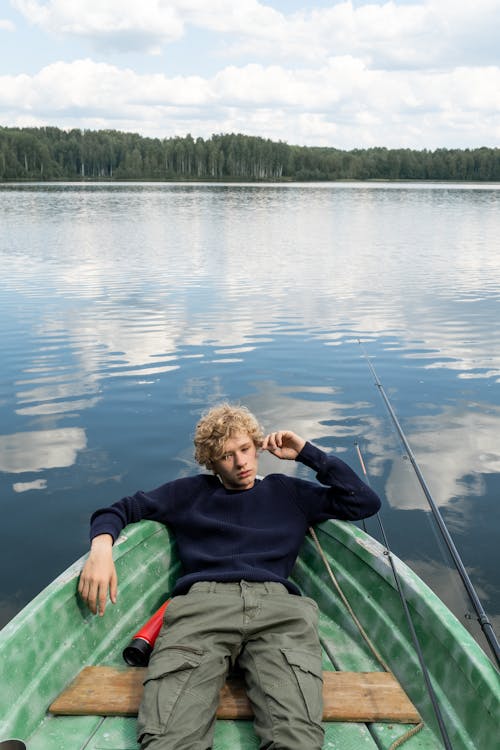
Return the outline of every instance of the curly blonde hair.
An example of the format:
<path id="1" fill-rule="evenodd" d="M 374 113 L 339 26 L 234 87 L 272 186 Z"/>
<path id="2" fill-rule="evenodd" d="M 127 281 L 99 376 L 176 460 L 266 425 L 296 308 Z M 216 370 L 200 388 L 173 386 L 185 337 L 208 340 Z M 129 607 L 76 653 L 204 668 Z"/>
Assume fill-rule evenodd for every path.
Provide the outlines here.
<path id="1" fill-rule="evenodd" d="M 244 406 L 223 403 L 212 408 L 204 414 L 196 426 L 194 440 L 196 461 L 210 469 L 212 468 L 213 461 L 218 459 L 223 453 L 225 443 L 236 433 L 247 433 L 256 447 L 260 447 L 264 439 L 264 432 L 254 415 Z"/>

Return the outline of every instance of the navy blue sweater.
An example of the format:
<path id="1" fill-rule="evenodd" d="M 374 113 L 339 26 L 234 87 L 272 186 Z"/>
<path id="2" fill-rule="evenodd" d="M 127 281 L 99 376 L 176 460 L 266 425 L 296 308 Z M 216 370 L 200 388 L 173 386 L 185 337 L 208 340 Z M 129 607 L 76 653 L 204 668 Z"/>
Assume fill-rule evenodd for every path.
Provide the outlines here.
<path id="1" fill-rule="evenodd" d="M 256 482 L 252 489 L 244 490 L 227 490 L 216 476 L 205 474 L 175 480 L 148 492 L 139 492 L 93 514 L 91 520 L 91 538 L 107 532 L 115 540 L 126 525 L 145 519 L 158 521 L 167 525 L 174 533 L 183 570 L 173 593 L 182 595 L 195 581 L 273 581 L 283 583 L 293 594 L 299 591 L 288 579 L 309 526 L 327 519 L 357 520 L 373 515 L 380 507 L 380 498 L 342 461 L 307 442 L 296 460 L 315 470 L 319 484 L 280 474 L 272 474 Z"/>

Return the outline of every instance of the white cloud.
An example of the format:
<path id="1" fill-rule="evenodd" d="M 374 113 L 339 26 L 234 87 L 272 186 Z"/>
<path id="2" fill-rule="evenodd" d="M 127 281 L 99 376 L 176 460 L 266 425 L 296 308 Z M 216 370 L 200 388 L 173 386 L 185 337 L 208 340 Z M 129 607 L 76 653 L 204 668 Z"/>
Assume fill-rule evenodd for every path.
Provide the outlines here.
<path id="1" fill-rule="evenodd" d="M 177 7 L 178 12 L 185 14 L 185 19 L 194 25 L 229 34 L 239 33 L 247 35 L 265 36 L 274 35 L 276 28 L 283 28 L 285 23 L 285 17 L 266 3 L 261 3 L 256 0 L 241 0 L 237 3 L 232 0 L 215 0 L 209 4 L 203 0 L 179 0 L 170 4 Z"/>
<path id="2" fill-rule="evenodd" d="M 102 47 L 157 53 L 171 43 L 184 37 L 192 27 L 222 35 L 225 53 L 231 55 L 250 55 L 254 59 L 324 60 L 333 55 L 357 55 L 375 67 L 433 67 L 451 57 L 455 62 L 480 57 L 483 65 L 498 60 L 495 30 L 498 26 L 499 1 L 493 0 L 459 3 L 449 0 L 427 0 L 401 5 L 395 2 L 369 3 L 355 6 L 350 2 L 337 2 L 326 8 L 305 7 L 299 12 L 283 14 L 268 4 L 254 0 L 216 0 L 209 5 L 203 0 L 141 0 L 87 0 L 84 4 L 78 0 L 13 0 L 13 4 L 26 18 L 46 31 L 64 36 L 85 38 Z"/>
<path id="3" fill-rule="evenodd" d="M 47 3 L 41 3 L 36 0 L 14 0 L 13 4 L 26 18 L 46 31 L 59 35 L 88 38 L 98 46 L 112 47 L 128 50 L 137 50 L 155 53 L 166 44 L 178 39 L 184 34 L 184 24 L 177 10 L 175 3 L 163 3 L 159 0 L 143 0 L 139 3 L 134 0 L 87 0 L 83 3 L 78 0 L 51 0 Z"/>
<path id="4" fill-rule="evenodd" d="M 86 59 L 70 63 L 56 62 L 44 67 L 35 76 L 21 75 L 0 77 L 0 106 L 6 109 L 10 107 L 24 112 L 39 112 L 44 118 L 57 117 L 62 124 L 61 118 L 72 117 L 78 109 L 88 117 L 99 115 L 111 119 L 142 119 L 146 108 L 202 105 L 208 101 L 209 95 L 206 82 L 199 77 L 170 78 L 160 75 L 140 75 L 129 69 L 120 69 L 115 66 Z"/>
<path id="5" fill-rule="evenodd" d="M 479 0 L 475 3 L 451 3 L 446 0 L 428 0 L 402 5 L 392 1 L 383 4 L 367 3 L 354 7 L 351 2 L 337 3 L 328 8 L 314 9 L 291 15 L 275 29 L 274 39 L 270 40 L 269 29 L 251 39 L 241 40 L 241 50 L 252 50 L 254 54 L 295 59 L 324 60 L 333 55 L 353 55 L 361 58 L 372 68 L 400 68 L 404 69 L 446 67 L 457 62 L 476 61 L 479 55 L 482 64 L 498 61 L 498 48 L 494 31 L 498 26 L 499 0 Z M 238 50 L 238 40 L 232 48 L 233 53 Z"/>
<path id="6" fill-rule="evenodd" d="M 369 4 L 354 8 L 350 2 L 333 4 L 331 8 L 302 11 L 289 16 L 271 29 L 262 30 L 254 35 L 245 35 L 231 45 L 232 54 L 252 52 L 254 56 L 296 59 L 321 62 L 332 56 L 354 55 L 376 64 L 382 59 L 398 63 L 407 58 L 412 66 L 415 62 L 412 58 L 423 57 L 413 49 L 428 23 L 428 12 L 423 5 L 397 6 L 393 3 L 383 5 Z"/>
<path id="7" fill-rule="evenodd" d="M 492 139 L 500 137 L 500 66 L 478 69 L 458 68 L 450 72 L 400 71 L 373 71 L 356 58 L 338 57 L 329 59 L 322 67 L 291 70 L 279 65 L 248 64 L 242 67 L 228 66 L 211 77 L 146 74 L 89 59 L 51 63 L 32 75 L 0 76 L 0 106 L 5 124 L 24 124 L 26 116 L 34 123 L 59 125 L 65 127 L 113 127 L 136 130 L 147 135 L 162 137 L 189 132 L 207 137 L 213 132 L 228 130 L 252 133 L 296 143 L 325 144 L 350 147 L 385 143 L 392 146 L 424 147 L 478 145 L 492 145 Z M 386 137 L 391 130 L 393 134 L 389 144 Z"/>
<path id="8" fill-rule="evenodd" d="M 215 132 L 237 131 L 308 145 L 327 145 L 348 148 L 376 145 L 417 148 L 494 146 L 500 138 L 500 62 L 496 34 L 500 13 L 500 0 L 480 0 L 456 4 L 450 0 L 424 0 L 401 4 L 396 2 L 356 4 L 341 1 L 324 8 L 305 5 L 302 11 L 283 13 L 258 0 L 216 0 L 208 6 L 200 0 L 68 0 L 12 0 L 12 4 L 36 27 L 54 39 L 87 42 L 89 56 L 98 46 L 101 59 L 58 59 L 30 73 L 0 77 L 0 118 L 5 125 L 58 125 L 63 127 L 114 128 L 160 137 L 192 133 L 206 138 Z M 113 50 L 163 54 L 151 68 L 137 69 L 137 57 L 111 57 Z M 190 75 L 181 74 L 188 60 Z M 175 61 L 181 47 L 185 56 Z"/>
<path id="9" fill-rule="evenodd" d="M 271 7 L 255 0 L 239 0 L 238 4 L 230 0 L 214 0 L 209 5 L 203 0 L 142 0 L 141 4 L 134 0 L 49 0 L 43 3 L 39 0 L 11 0 L 13 6 L 32 22 L 49 31 L 71 35 L 101 37 L 107 34 L 115 36 L 121 33 L 136 32 L 140 34 L 150 34 L 152 38 L 162 39 L 164 44 L 176 40 L 185 33 L 185 24 L 190 24 L 223 33 L 237 33 L 266 35 L 266 30 L 284 21 L 284 17 Z"/>
<path id="10" fill-rule="evenodd" d="M 4 19 L 0 19 L 0 31 L 4 31 L 13 32 L 15 31 L 15 26 L 11 21 Z"/>

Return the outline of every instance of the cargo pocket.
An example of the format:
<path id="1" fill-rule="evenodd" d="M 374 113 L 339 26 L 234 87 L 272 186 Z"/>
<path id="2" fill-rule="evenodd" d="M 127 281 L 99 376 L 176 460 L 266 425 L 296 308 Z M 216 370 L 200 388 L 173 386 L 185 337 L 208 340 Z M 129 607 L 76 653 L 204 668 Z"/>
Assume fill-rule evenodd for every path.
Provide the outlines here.
<path id="1" fill-rule="evenodd" d="M 163 648 L 151 662 L 144 683 L 144 690 L 137 723 L 137 734 L 140 741 L 143 734 L 162 734 L 165 730 L 175 705 L 181 696 L 194 669 L 198 667 L 203 657 L 203 651 L 186 646 L 172 646 Z"/>
<path id="2" fill-rule="evenodd" d="M 323 690 L 322 667 L 321 657 L 310 652 L 293 649 L 281 649 L 286 660 L 295 676 L 298 686 L 304 702 L 309 720 L 315 723 L 321 723 L 323 712 Z"/>

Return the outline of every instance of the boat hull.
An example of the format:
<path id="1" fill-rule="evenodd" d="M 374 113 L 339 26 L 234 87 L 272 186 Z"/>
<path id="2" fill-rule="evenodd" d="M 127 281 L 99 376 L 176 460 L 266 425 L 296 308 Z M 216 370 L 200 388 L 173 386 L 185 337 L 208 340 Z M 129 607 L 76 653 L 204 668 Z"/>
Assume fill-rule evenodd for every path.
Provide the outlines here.
<path id="1" fill-rule="evenodd" d="M 158 608 L 171 591 L 179 571 L 174 542 L 165 527 L 152 522 L 143 522 L 127 528 L 113 548 L 120 585 L 117 605 L 109 605 L 104 617 L 93 616 L 81 603 L 76 590 L 83 557 L 43 591 L 0 632 L 0 740 L 15 738 L 24 740 L 30 750 L 69 750 L 85 746 L 89 750 L 136 750 L 134 718 L 89 716 L 55 717 L 47 713 L 48 706 L 86 665 L 123 665 L 122 652 L 134 632 Z M 454 750 L 491 750 L 500 720 L 499 678 L 497 670 L 471 636 L 426 585 L 403 562 L 396 560 L 398 574 L 432 679 Z M 352 524 L 329 521 L 317 528 L 318 538 L 351 605 L 367 633 L 426 722 L 426 728 L 404 746 L 409 749 L 441 748 L 438 730 L 411 641 L 391 568 L 380 544 Z M 320 627 L 325 669 L 352 671 L 378 671 L 382 670 L 335 590 L 312 539 L 306 539 L 292 576 L 303 592 L 317 601 L 321 612 Z M 381 722 L 369 725 L 338 722 L 326 724 L 325 747 L 386 748 L 410 727 Z M 250 721 L 218 721 L 213 750 L 254 750 L 259 747 Z"/>

